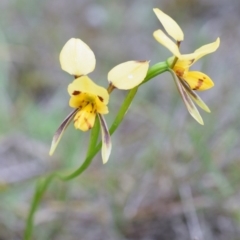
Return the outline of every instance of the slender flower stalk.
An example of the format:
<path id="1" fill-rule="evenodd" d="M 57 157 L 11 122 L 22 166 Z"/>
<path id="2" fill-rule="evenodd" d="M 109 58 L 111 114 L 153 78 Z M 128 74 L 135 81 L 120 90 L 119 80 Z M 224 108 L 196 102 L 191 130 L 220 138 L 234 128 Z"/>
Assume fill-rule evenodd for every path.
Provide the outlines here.
<path id="1" fill-rule="evenodd" d="M 196 50 L 192 53 L 188 54 L 181 54 L 179 49 L 180 45 L 184 38 L 184 35 L 179 25 L 170 17 L 159 9 L 153 9 L 156 15 L 162 24 L 169 37 L 161 30 L 156 30 L 153 34 L 154 38 L 160 43 L 164 46 L 169 49 L 173 56 L 166 61 L 169 67 L 169 70 L 173 76 L 175 82 L 181 96 L 189 112 L 196 121 L 203 125 L 203 120 L 193 102 L 193 101 L 200 107 L 207 112 L 210 112 L 210 110 L 207 106 L 202 100 L 196 93 L 195 91 L 203 91 L 209 89 L 215 85 L 209 76 L 201 72 L 197 71 L 189 71 L 189 68 L 198 60 L 202 57 L 217 50 L 220 44 L 220 40 L 218 37 L 215 42 L 205 45 Z M 172 37 L 175 41 L 175 42 L 171 39 Z"/>

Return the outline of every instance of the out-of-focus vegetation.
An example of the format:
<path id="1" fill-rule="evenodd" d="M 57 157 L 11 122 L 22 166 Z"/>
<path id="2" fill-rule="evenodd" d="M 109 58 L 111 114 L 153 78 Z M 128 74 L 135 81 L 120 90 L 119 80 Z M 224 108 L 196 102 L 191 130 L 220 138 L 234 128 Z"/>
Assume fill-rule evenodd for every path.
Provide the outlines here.
<path id="1" fill-rule="evenodd" d="M 52 136 L 59 124 L 70 111 L 68 104 L 69 97 L 66 89 L 72 78 L 60 69 L 58 57 L 60 50 L 67 40 L 72 37 L 80 38 L 87 43 L 96 54 L 97 62 L 96 70 L 89 75 L 102 86 L 107 86 L 107 73 L 115 65 L 128 60 L 151 60 L 151 64 L 165 60 L 171 54 L 157 43 L 152 36 L 152 31 L 162 27 L 152 11 L 152 7 L 158 7 L 174 18 L 184 30 L 185 38 L 182 48 L 184 52 L 191 52 L 200 46 L 213 41 L 219 36 L 222 44 L 217 52 L 206 57 L 194 67 L 207 73 L 215 82 L 215 88 L 200 94 L 212 110 L 211 114 L 202 113 L 205 123 L 204 127 L 197 124 L 188 114 L 170 75 L 166 73 L 149 82 L 141 87 L 123 123 L 113 137 L 113 150 L 108 164 L 102 165 L 101 158 L 97 156 L 87 171 L 80 177 L 69 183 L 55 181 L 44 197 L 35 218 L 35 239 L 100 240 L 104 239 L 179 240 L 236 240 L 240 239 L 240 149 L 239 145 L 240 117 L 239 77 L 240 55 L 240 2 L 236 0 L 183 0 L 148 0 L 99 1 L 87 0 L 41 0 L 0 0 L 0 33 L 0 182 L 0 239 L 22 239 L 23 230 L 34 188 L 36 178 L 54 169 L 66 169 L 79 166 L 83 160 L 88 140 L 88 134 L 77 131 L 70 125 L 52 159 L 48 155 Z M 111 112 L 106 118 L 109 126 L 126 93 L 117 91 L 112 94 L 109 107 Z"/>

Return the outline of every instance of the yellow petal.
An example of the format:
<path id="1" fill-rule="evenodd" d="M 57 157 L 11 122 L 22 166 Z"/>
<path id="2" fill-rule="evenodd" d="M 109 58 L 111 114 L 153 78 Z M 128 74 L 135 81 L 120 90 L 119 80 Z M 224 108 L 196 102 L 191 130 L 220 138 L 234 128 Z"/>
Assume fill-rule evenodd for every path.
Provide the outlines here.
<path id="1" fill-rule="evenodd" d="M 60 54 L 60 62 L 62 69 L 72 75 L 77 76 L 85 75 L 93 71 L 95 67 L 96 61 L 95 56 L 93 52 L 89 47 L 89 46 L 79 39 L 71 38 L 64 46 Z"/>
<path id="2" fill-rule="evenodd" d="M 82 76 L 74 80 L 68 87 L 68 91 L 71 96 L 75 96 L 74 95 L 76 92 L 87 93 L 97 96 L 102 99 L 102 101 L 105 105 L 108 103 L 109 99 L 109 95 L 106 89 L 94 83 L 90 78 L 86 76 Z"/>
<path id="3" fill-rule="evenodd" d="M 176 64 L 175 65 L 173 68 L 174 71 L 178 77 L 185 78 L 185 77 L 188 73 L 188 68 L 184 68 L 183 66 Z"/>
<path id="4" fill-rule="evenodd" d="M 73 96 L 72 95 L 69 101 L 69 106 L 73 108 L 79 108 L 81 104 L 85 99 L 85 95 L 84 94 L 80 94 L 79 92 L 79 95 Z"/>
<path id="5" fill-rule="evenodd" d="M 178 59 L 181 61 L 181 60 L 185 61 L 189 61 L 189 66 L 190 66 L 196 62 L 197 60 L 206 55 L 210 53 L 215 52 L 218 48 L 220 44 L 220 40 L 218 37 L 215 42 L 208 44 L 205 45 L 196 50 L 194 53 L 181 55 L 182 56 Z"/>
<path id="6" fill-rule="evenodd" d="M 91 111 L 92 109 L 91 104 L 90 104 L 88 105 L 77 113 L 74 118 L 74 125 L 76 129 L 79 129 L 83 131 L 86 131 L 92 128 L 94 125 L 96 115 L 97 114 Z"/>
<path id="7" fill-rule="evenodd" d="M 191 66 L 193 61 L 192 59 L 188 60 L 179 60 L 179 58 L 175 64 L 173 69 L 185 69 L 183 70 L 188 71 L 189 67 Z M 173 61 L 174 57 L 170 58 L 167 60 L 170 66 L 172 65 L 170 65 Z"/>
<path id="8" fill-rule="evenodd" d="M 179 58 L 181 54 L 180 54 L 178 46 L 161 30 L 158 30 L 154 32 L 153 35 L 156 40 L 171 51 L 173 54 L 175 56 Z"/>
<path id="9" fill-rule="evenodd" d="M 158 8 L 154 8 L 153 10 L 156 15 L 166 31 L 171 37 L 177 41 L 183 41 L 184 37 L 184 35 L 179 25 L 169 16 L 163 12 L 159 9 Z"/>
<path id="10" fill-rule="evenodd" d="M 191 71 L 187 73 L 184 79 L 189 85 L 192 90 L 194 90 L 203 91 L 209 89 L 214 86 L 214 84 L 210 77 L 205 74 L 201 72 L 195 71 Z"/>
<path id="11" fill-rule="evenodd" d="M 112 69 L 110 71 L 108 74 L 108 80 L 115 88 L 126 90 L 131 89 L 139 85 L 144 79 L 147 73 L 149 66 L 149 61 L 130 61 L 119 64 Z"/>
<path id="12" fill-rule="evenodd" d="M 97 111 L 97 113 L 103 114 L 107 114 L 109 111 L 108 112 L 108 107 L 97 97 L 95 100 L 96 107 Z"/>

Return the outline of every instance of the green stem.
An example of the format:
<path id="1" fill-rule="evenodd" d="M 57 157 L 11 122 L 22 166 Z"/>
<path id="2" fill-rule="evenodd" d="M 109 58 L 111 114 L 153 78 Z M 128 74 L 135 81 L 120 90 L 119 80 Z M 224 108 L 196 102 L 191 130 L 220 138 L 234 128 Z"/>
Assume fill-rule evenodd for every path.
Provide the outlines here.
<path id="1" fill-rule="evenodd" d="M 91 133 L 90 140 L 87 153 L 87 156 L 89 156 L 93 148 L 94 149 L 96 147 L 97 143 L 100 130 L 100 126 L 99 119 L 96 117 L 95 123 L 93 129 L 92 128 Z"/>
<path id="2" fill-rule="evenodd" d="M 54 176 L 52 175 L 51 175 L 47 177 L 48 178 L 38 180 L 35 190 L 35 193 L 32 202 L 31 207 L 29 211 L 28 217 L 26 223 L 26 228 L 24 234 L 24 239 L 27 240 L 31 240 L 32 238 L 31 239 L 33 229 L 34 217 L 34 215 L 40 202 L 42 197 L 48 186 L 51 182 Z"/>
<path id="3" fill-rule="evenodd" d="M 51 182 L 55 177 L 59 178 L 64 181 L 65 181 L 69 180 L 57 172 L 54 172 L 45 178 L 41 180 L 39 180 L 36 187 L 35 192 L 30 209 L 26 223 L 26 227 L 24 235 L 24 240 L 30 240 L 32 235 L 33 230 L 34 216 L 35 213 L 42 197 L 47 188 Z M 96 122 L 91 132 L 88 150 L 87 155 L 88 157 L 91 153 L 92 149 L 95 149 L 97 142 L 99 134 L 100 127 L 98 118 L 96 118 Z M 87 168 L 87 161 L 85 161 L 82 166 L 82 169 Z"/>
<path id="4" fill-rule="evenodd" d="M 156 76 L 168 70 L 169 66 L 168 66 L 167 62 L 160 62 L 156 64 L 149 68 L 148 72 L 144 80 L 140 85 L 141 85 L 147 82 Z"/>

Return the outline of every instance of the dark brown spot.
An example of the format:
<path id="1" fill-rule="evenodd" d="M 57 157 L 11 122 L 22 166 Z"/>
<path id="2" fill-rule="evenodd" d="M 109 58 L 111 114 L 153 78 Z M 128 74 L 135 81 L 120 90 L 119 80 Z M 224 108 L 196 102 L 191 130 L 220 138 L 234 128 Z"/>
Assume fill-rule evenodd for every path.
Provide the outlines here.
<path id="1" fill-rule="evenodd" d="M 82 76 L 84 75 L 78 75 L 80 76 L 74 75 L 75 80 L 76 79 Z"/>
<path id="2" fill-rule="evenodd" d="M 80 94 L 82 92 L 78 91 L 75 91 L 71 94 L 75 96 Z"/>
<path id="3" fill-rule="evenodd" d="M 91 129 L 92 127 L 90 123 L 89 123 L 87 118 L 84 118 L 84 120 L 86 124 L 88 127 L 88 129 Z"/>
<path id="4" fill-rule="evenodd" d="M 79 119 L 81 115 L 82 114 L 78 114 L 77 117 L 74 118 L 74 123 L 79 120 Z"/>
<path id="5" fill-rule="evenodd" d="M 198 81 L 196 87 L 193 88 L 193 90 L 198 90 L 202 85 L 204 81 L 203 79 L 198 79 Z"/>
<path id="6" fill-rule="evenodd" d="M 189 65 L 191 65 L 194 61 L 196 59 L 193 59 L 189 61 Z"/>
<path id="7" fill-rule="evenodd" d="M 177 69 L 176 72 L 177 76 L 182 77 L 184 74 L 184 70 Z"/>
<path id="8" fill-rule="evenodd" d="M 98 96 L 99 100 L 102 102 L 103 102 L 103 98 L 100 96 Z"/>

